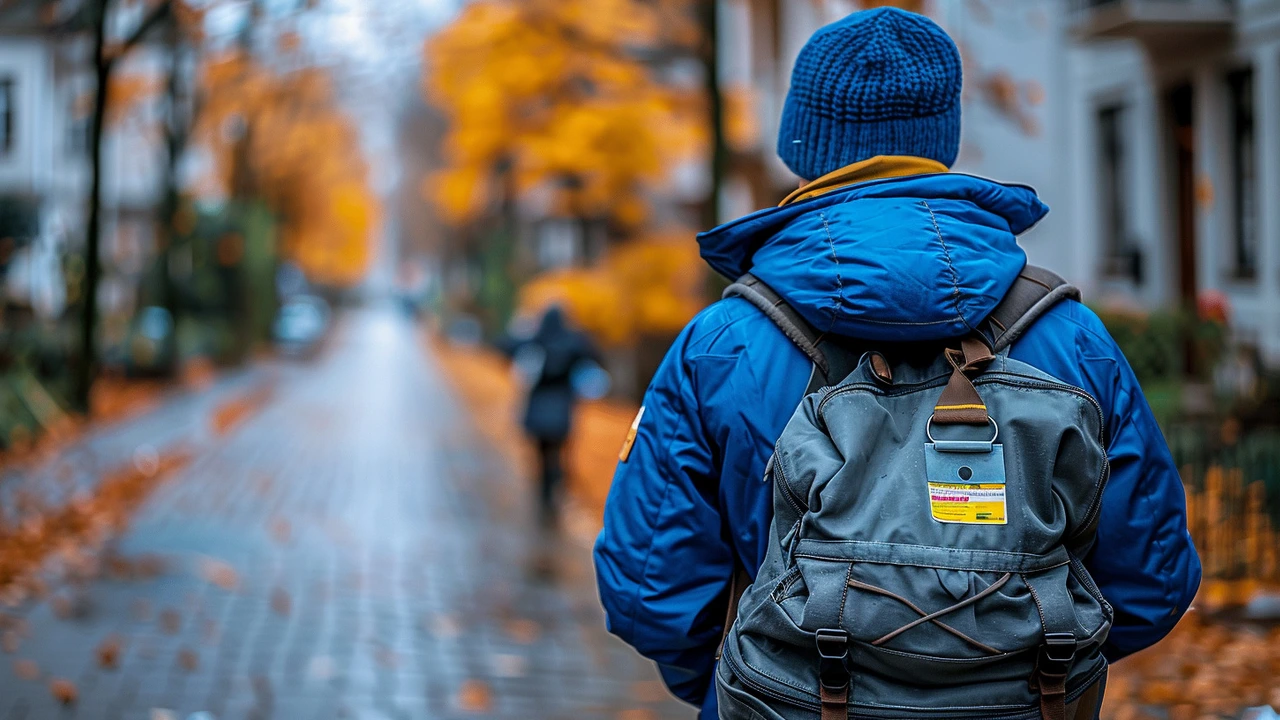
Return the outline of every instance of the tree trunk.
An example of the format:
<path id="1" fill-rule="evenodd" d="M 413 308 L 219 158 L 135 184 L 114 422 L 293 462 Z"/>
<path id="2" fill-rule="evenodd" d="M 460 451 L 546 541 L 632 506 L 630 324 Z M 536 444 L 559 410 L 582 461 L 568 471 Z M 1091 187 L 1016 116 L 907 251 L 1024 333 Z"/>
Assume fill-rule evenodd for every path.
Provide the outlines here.
<path id="1" fill-rule="evenodd" d="M 78 409 L 87 413 L 90 409 L 90 394 L 98 363 L 95 333 L 98 309 L 97 304 L 101 272 L 100 250 L 103 160 L 103 140 L 108 90 L 112 64 L 106 53 L 106 28 L 109 0 L 97 0 L 95 4 L 94 30 L 94 59 L 96 83 L 89 147 L 91 163 L 91 178 L 86 229 L 85 260 L 85 275 L 83 291 L 83 309 L 80 332 L 81 357 L 77 366 L 75 402 Z"/>
<path id="2" fill-rule="evenodd" d="M 723 119 L 723 99 L 720 86 L 718 52 L 719 0 L 701 0 L 700 17 L 703 33 L 703 59 L 705 70 L 705 91 L 708 107 L 708 122 L 711 136 L 710 159 L 710 191 L 703 208 L 702 219 L 705 230 L 720 224 L 719 203 L 723 180 L 727 170 L 728 158 Z"/>
<path id="3" fill-rule="evenodd" d="M 178 183 L 178 165 L 187 143 L 189 125 L 182 106 L 182 47 L 177 18 L 170 16 L 166 30 L 166 39 L 170 55 L 166 91 L 168 110 L 166 125 L 166 148 L 167 152 L 163 196 L 157 235 L 157 249 L 161 288 L 161 303 L 170 314 L 176 335 L 179 305 L 171 271 L 171 259 L 175 236 L 175 221 L 180 202 Z"/>

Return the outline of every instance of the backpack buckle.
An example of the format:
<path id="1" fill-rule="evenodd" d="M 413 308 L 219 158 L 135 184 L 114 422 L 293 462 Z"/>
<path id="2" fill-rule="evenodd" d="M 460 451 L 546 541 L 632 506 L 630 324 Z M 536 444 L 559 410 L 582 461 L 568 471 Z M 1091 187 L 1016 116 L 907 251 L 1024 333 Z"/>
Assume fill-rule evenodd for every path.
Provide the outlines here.
<path id="1" fill-rule="evenodd" d="M 1039 675 L 1054 678 L 1065 677 L 1068 673 L 1078 648 L 1078 643 L 1073 633 L 1067 632 L 1059 633 L 1046 633 L 1037 658 L 1037 671 Z"/>
<path id="2" fill-rule="evenodd" d="M 815 634 L 815 642 L 820 658 L 820 682 L 824 690 L 836 693 L 842 692 L 848 688 L 850 681 L 848 666 L 849 644 L 849 634 L 841 629 L 818 629 Z"/>

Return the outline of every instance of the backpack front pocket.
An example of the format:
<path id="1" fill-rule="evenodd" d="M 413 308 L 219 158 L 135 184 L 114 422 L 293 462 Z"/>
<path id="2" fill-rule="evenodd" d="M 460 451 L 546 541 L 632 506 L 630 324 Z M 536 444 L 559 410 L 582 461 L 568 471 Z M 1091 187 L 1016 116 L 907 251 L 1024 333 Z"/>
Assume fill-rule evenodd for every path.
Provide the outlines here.
<path id="1" fill-rule="evenodd" d="M 1034 598 L 1021 575 L 1011 572 L 978 572 L 939 568 L 854 563 L 847 584 L 849 589 L 841 622 L 852 638 L 874 648 L 951 661 L 969 661 L 1006 657 L 1041 645 L 1044 633 Z M 945 667 L 934 668 L 946 676 Z"/>
<path id="2" fill-rule="evenodd" d="M 851 541 L 809 541 L 802 541 L 796 555 L 809 591 L 800 625 L 810 633 L 824 627 L 846 630 L 852 645 L 849 661 L 859 705 L 902 697 L 902 688 L 928 690 L 926 705 L 953 695 L 956 702 L 980 691 L 993 707 L 1009 708 L 1035 702 L 1036 697 L 1027 679 L 1034 675 L 1038 655 L 1050 636 L 1068 636 L 1080 647 L 1081 673 L 1089 669 L 1110 624 L 1110 609 L 1084 585 L 1064 548 L 1046 555 Z"/>
<path id="3" fill-rule="evenodd" d="M 1028 659 L 1021 657 L 1031 651 L 1025 650 L 967 658 L 958 658 L 900 651 L 855 640 L 851 652 L 851 663 L 863 671 L 887 677 L 903 677 L 918 678 L 931 686 L 941 686 L 1003 679 L 999 666 L 1011 660 L 1021 662 Z"/>

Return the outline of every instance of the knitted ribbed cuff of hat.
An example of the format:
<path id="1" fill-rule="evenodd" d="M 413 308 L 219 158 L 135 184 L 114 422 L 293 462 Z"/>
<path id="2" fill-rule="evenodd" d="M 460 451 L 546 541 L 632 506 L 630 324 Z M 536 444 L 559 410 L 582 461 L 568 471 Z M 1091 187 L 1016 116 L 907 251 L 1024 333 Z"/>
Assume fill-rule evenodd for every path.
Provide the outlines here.
<path id="1" fill-rule="evenodd" d="M 802 179 L 813 180 L 841 167 L 879 155 L 900 155 L 930 158 L 950 167 L 954 164 L 959 150 L 961 112 L 959 102 L 935 115 L 874 121 L 838 120 L 814 111 L 801 102 L 788 102 L 785 107 L 780 125 L 778 154 L 787 166 Z"/>

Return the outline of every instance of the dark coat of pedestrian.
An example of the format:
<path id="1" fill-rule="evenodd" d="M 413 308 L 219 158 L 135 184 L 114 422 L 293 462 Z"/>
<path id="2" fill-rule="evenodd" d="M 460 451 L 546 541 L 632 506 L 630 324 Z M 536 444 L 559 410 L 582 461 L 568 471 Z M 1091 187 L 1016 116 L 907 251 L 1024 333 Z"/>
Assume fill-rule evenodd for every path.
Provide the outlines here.
<path id="1" fill-rule="evenodd" d="M 564 444 L 570 434 L 577 396 L 574 385 L 574 374 L 586 364 L 597 362 L 597 352 L 587 337 L 570 326 L 563 309 L 553 306 L 543 315 L 538 329 L 532 337 L 516 343 L 512 350 L 517 362 L 527 373 L 530 386 L 522 422 L 525 431 L 538 447 L 541 467 L 540 476 L 540 505 L 544 521 L 549 521 L 555 517 L 556 495 L 562 479 L 562 456 Z"/>

